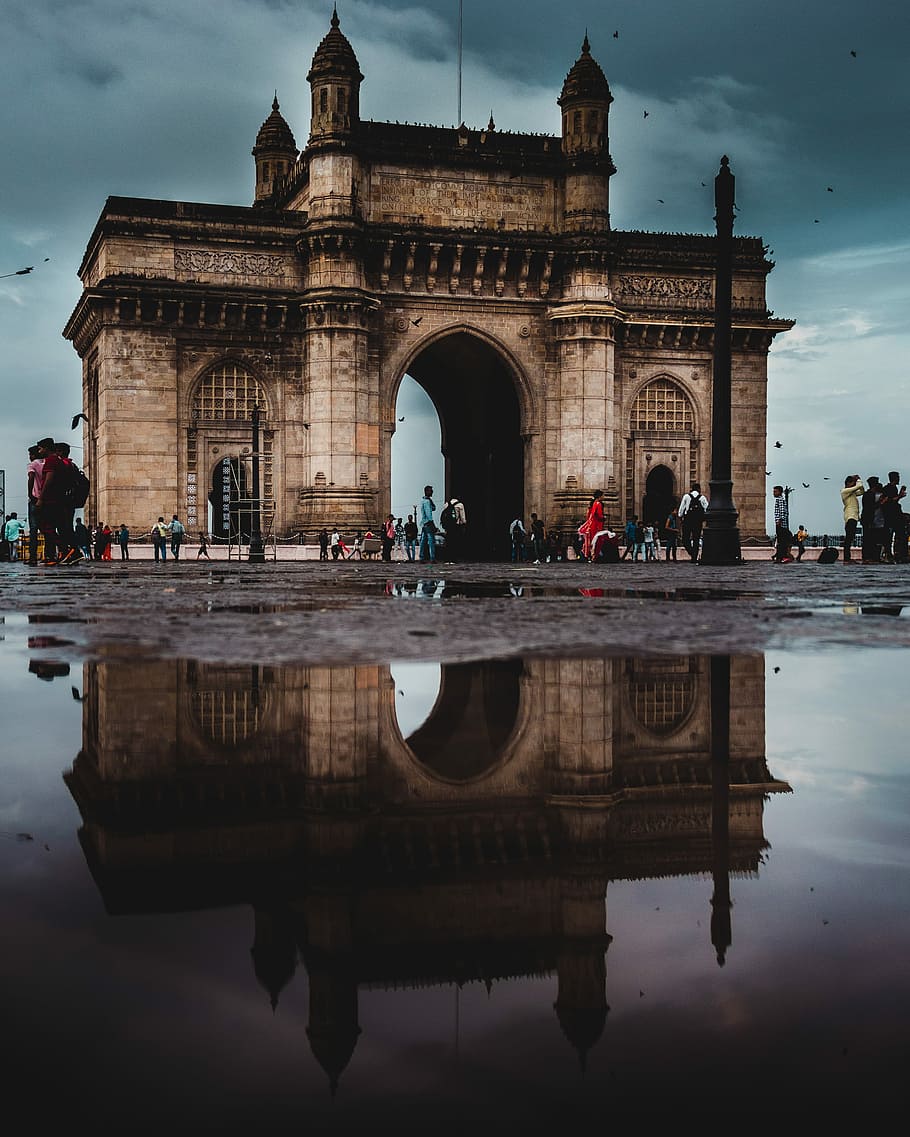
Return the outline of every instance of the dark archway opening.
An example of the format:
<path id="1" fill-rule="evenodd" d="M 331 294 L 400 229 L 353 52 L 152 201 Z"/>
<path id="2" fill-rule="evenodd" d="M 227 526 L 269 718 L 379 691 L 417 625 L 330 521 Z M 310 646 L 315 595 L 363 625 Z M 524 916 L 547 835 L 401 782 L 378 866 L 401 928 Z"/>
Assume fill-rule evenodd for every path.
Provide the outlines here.
<path id="1" fill-rule="evenodd" d="M 480 775 L 497 764 L 515 728 L 520 704 L 520 683 L 523 667 L 521 660 L 442 665 L 439 694 L 428 718 L 407 740 L 408 746 L 422 764 L 440 776 L 453 780 L 466 780 Z"/>
<path id="2" fill-rule="evenodd" d="M 464 503 L 468 525 L 467 541 L 461 557 L 474 560 L 507 559 L 510 551 L 509 526 L 516 515 L 524 515 L 524 447 L 520 432 L 520 409 L 513 379 L 503 362 L 489 346 L 467 333 L 456 333 L 427 347 L 407 370 L 432 399 L 440 420 L 446 476 L 445 487 L 434 486 L 437 511 L 441 511 L 443 501 L 455 495 Z"/>
<path id="3" fill-rule="evenodd" d="M 672 471 L 664 465 L 658 465 L 651 470 L 647 478 L 642 506 L 642 516 L 644 524 L 650 524 L 659 529 L 663 528 L 665 520 L 679 501 L 675 491 L 675 481 Z"/>

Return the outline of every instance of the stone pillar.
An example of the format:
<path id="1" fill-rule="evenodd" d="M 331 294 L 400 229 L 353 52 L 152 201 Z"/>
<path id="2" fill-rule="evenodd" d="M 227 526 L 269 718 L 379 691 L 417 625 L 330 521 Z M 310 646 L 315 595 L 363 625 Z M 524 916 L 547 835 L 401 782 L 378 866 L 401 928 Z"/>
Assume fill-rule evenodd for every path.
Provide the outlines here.
<path id="1" fill-rule="evenodd" d="M 605 519 L 615 527 L 621 522 L 618 492 L 617 435 L 614 320 L 618 312 L 608 299 L 569 299 L 550 308 L 549 317 L 557 345 L 558 381 L 548 409 L 547 473 L 553 494 L 553 515 L 559 528 L 570 531 L 583 521 L 593 490 L 604 490 Z M 567 292 L 582 292 L 589 281 L 582 279 Z M 586 272 L 577 274 L 583 278 L 591 276 Z"/>

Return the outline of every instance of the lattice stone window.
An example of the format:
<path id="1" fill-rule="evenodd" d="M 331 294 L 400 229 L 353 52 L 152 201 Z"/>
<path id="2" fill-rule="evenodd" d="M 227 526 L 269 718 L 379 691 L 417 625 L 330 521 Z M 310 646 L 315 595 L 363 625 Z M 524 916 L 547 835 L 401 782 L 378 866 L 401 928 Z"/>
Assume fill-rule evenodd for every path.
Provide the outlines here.
<path id="1" fill-rule="evenodd" d="M 630 425 L 632 430 L 672 433 L 691 433 L 693 429 L 693 417 L 691 403 L 680 387 L 669 379 L 659 378 L 649 383 L 638 395 L 632 408 Z"/>
<path id="2" fill-rule="evenodd" d="M 648 678 L 639 677 L 632 681 L 630 692 L 632 705 L 637 719 L 651 732 L 660 736 L 670 735 L 684 723 L 691 710 L 694 692 L 692 676 L 681 676 Z"/>
<path id="3" fill-rule="evenodd" d="M 225 421 L 251 421 L 253 408 L 258 405 L 263 413 L 267 407 L 263 388 L 254 375 L 240 364 L 233 362 L 225 362 L 215 367 L 204 376 L 197 390 L 193 406 L 194 419 Z"/>

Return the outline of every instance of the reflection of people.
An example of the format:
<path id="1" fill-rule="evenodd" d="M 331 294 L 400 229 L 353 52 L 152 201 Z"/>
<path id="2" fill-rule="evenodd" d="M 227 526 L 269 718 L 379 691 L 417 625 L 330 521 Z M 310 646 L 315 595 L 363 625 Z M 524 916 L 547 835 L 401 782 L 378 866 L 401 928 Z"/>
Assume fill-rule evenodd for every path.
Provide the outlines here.
<path id="1" fill-rule="evenodd" d="M 64 677 L 70 675 L 70 664 L 54 660 L 29 660 L 29 673 L 35 674 L 38 678 L 49 682 L 58 677 Z"/>

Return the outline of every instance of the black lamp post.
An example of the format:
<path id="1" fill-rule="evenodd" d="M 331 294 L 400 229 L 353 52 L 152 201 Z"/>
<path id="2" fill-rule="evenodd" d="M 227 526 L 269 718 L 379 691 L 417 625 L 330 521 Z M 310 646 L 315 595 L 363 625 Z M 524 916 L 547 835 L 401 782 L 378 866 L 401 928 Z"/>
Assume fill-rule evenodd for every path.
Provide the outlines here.
<path id="1" fill-rule="evenodd" d="M 723 155 L 719 172 L 715 179 L 716 258 L 712 420 L 712 461 L 708 507 L 702 541 L 701 563 L 712 565 L 732 565 L 742 562 L 737 511 L 733 501 L 732 486 L 731 433 L 732 277 L 735 179 L 730 170 L 728 158 Z"/>
<path id="2" fill-rule="evenodd" d="M 730 688 L 731 666 L 729 656 L 712 656 L 710 660 L 712 813 L 711 839 L 712 845 L 712 872 L 714 887 L 711 903 L 711 937 L 719 967 L 724 965 L 727 950 L 732 942 L 730 875 L 729 796 L 730 710 Z"/>
<path id="3" fill-rule="evenodd" d="M 259 405 L 253 407 L 252 416 L 252 477 L 251 530 L 248 561 L 252 563 L 264 563 L 265 558 L 261 532 L 260 501 L 259 450 Z"/>

